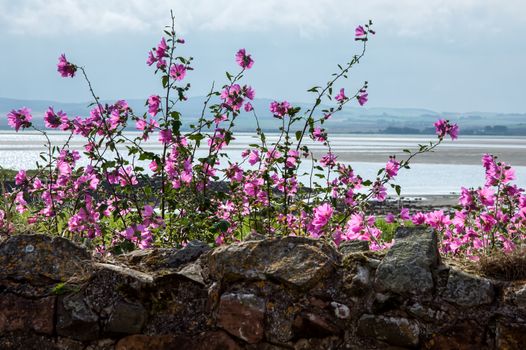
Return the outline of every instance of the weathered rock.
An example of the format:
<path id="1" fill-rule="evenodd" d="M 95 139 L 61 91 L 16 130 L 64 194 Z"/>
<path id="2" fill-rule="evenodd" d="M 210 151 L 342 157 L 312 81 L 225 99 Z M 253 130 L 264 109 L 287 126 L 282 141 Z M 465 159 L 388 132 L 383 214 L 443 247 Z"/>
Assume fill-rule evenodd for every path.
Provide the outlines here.
<path id="1" fill-rule="evenodd" d="M 526 342 L 526 324 L 513 324 L 501 322 L 498 322 L 496 332 L 496 345 L 498 349 L 507 350 L 515 350 L 524 349 Z"/>
<path id="2" fill-rule="evenodd" d="M 122 301 L 118 301 L 115 305 L 108 321 L 105 327 L 105 331 L 111 333 L 134 334 L 140 333 L 146 321 L 147 315 L 147 311 L 140 303 L 130 303 Z"/>
<path id="3" fill-rule="evenodd" d="M 318 310 L 313 311 L 302 311 L 295 319 L 293 325 L 295 336 L 304 338 L 309 337 L 321 338 L 337 334 L 339 334 L 341 331 L 330 319 L 329 315 L 324 314 Z"/>
<path id="4" fill-rule="evenodd" d="M 483 325 L 480 325 L 479 320 L 465 320 L 454 324 L 442 323 L 442 329 L 432 334 L 425 339 L 421 345 L 423 349 L 444 350 L 474 350 L 495 349 L 494 337 L 492 332 L 488 332 Z"/>
<path id="5" fill-rule="evenodd" d="M 378 267 L 376 272 L 375 285 L 381 291 L 389 291 L 401 294 L 418 294 L 430 292 L 434 288 L 434 284 L 432 270 L 439 264 L 439 257 L 436 234 L 433 230 L 418 228 L 401 228 L 397 230 L 394 244 L 391 248 Z"/>
<path id="6" fill-rule="evenodd" d="M 149 299 L 152 305 L 151 307 L 152 311 L 144 330 L 145 334 L 186 334 L 192 336 L 206 330 L 211 318 L 210 311 L 207 307 L 208 293 L 206 287 L 187 278 L 176 274 L 170 274 L 155 280 L 154 284 L 149 291 Z"/>
<path id="7" fill-rule="evenodd" d="M 211 276 L 215 280 L 225 280 L 229 281 L 242 280 L 260 280 L 269 279 L 283 282 L 301 288 L 309 288 L 328 276 L 333 270 L 338 261 L 338 254 L 333 248 L 323 243 L 322 241 L 299 237 L 284 237 L 259 241 L 250 241 L 219 247 L 210 254 L 208 264 Z"/>
<path id="8" fill-rule="evenodd" d="M 48 336 L 40 335 L 33 333 L 29 332 L 17 333 L 2 334 L 0 337 L 0 349 L 5 350 L 65 350 L 64 348 L 59 347 L 55 344 L 54 339 Z M 67 350 L 84 350 L 81 348 L 73 348 Z"/>
<path id="9" fill-rule="evenodd" d="M 342 254 L 345 255 L 351 253 L 361 252 L 365 251 L 369 251 L 369 243 L 368 241 L 358 240 L 347 240 L 349 241 L 344 241 L 339 245 L 339 249 Z"/>
<path id="10" fill-rule="evenodd" d="M 416 347 L 419 343 L 420 328 L 416 322 L 404 318 L 396 317 L 388 317 L 372 315 L 363 315 L 358 321 L 358 336 L 365 337 L 387 342 L 392 345 L 407 347 Z"/>
<path id="11" fill-rule="evenodd" d="M 46 334 L 52 334 L 54 329 L 55 297 L 48 297 L 35 300 L 27 299 L 8 293 L 6 294 L 0 294 L 0 335 L 8 332 L 25 331 L 29 330 L 37 333 Z"/>
<path id="12" fill-rule="evenodd" d="M 164 335 L 153 336 L 141 335 L 132 335 L 123 338 L 117 342 L 115 346 L 115 350 L 146 350 L 150 349 L 163 350 L 168 350 L 183 349 L 180 347 L 179 340 L 176 336 Z"/>
<path id="13" fill-rule="evenodd" d="M 369 269 L 363 265 L 357 264 L 352 271 L 353 272 L 352 277 L 348 276 L 346 280 L 347 282 L 347 288 L 349 291 L 350 295 L 355 296 L 359 296 L 363 295 L 369 291 L 370 287 L 370 282 L 371 282 Z"/>
<path id="14" fill-rule="evenodd" d="M 464 272 L 451 268 L 449 274 L 448 281 L 444 292 L 442 296 L 445 300 L 458 305 L 469 307 L 492 303 L 495 292 L 492 283 L 488 280 L 484 278 L 468 274 Z"/>
<path id="15" fill-rule="evenodd" d="M 211 250 L 209 245 L 201 241 L 193 240 L 188 243 L 185 247 L 179 249 L 173 248 L 159 248 L 140 251 L 133 251 L 122 258 L 131 264 L 140 266 L 147 270 L 155 271 L 161 269 L 177 269 L 186 264 L 195 261 L 203 254 Z"/>
<path id="16" fill-rule="evenodd" d="M 177 272 L 178 275 L 183 276 L 191 280 L 204 286 L 205 284 L 204 278 L 203 275 L 203 270 L 201 265 L 199 262 L 195 262 L 187 265 Z"/>
<path id="17" fill-rule="evenodd" d="M 57 304 L 57 322 L 56 326 L 58 335 L 82 341 L 99 339 L 99 329 L 98 315 L 91 310 L 84 299 L 84 295 L 80 293 L 69 295 L 59 297 Z"/>
<path id="18" fill-rule="evenodd" d="M 264 336 L 265 300 L 252 294 L 226 294 L 221 296 L 218 313 L 217 325 L 231 334 L 249 343 L 256 343 L 262 340 Z"/>
<path id="19" fill-rule="evenodd" d="M 28 284 L 34 287 L 46 286 L 53 282 L 67 281 L 74 276 L 80 277 L 87 274 L 90 268 L 90 255 L 85 249 L 64 238 L 35 234 L 29 235 L 15 235 L 0 244 L 0 285 L 6 286 L 10 290 L 15 290 L 14 282 Z M 24 294 L 35 296 L 42 294 L 44 290 L 37 292 L 25 289 Z"/>
<path id="20" fill-rule="evenodd" d="M 149 350 L 153 349 L 158 350 L 241 350 L 242 348 L 224 332 L 218 331 L 216 332 L 208 332 L 192 338 L 183 336 L 163 335 L 150 336 L 142 335 L 131 335 L 120 340 L 115 346 L 115 350 Z"/>
<path id="21" fill-rule="evenodd" d="M 136 270 L 125 267 L 108 264 L 94 263 L 95 272 L 89 284 L 83 289 L 84 299 L 91 310 L 104 319 L 109 319 L 114 310 L 114 306 L 123 300 L 128 300 L 133 301 L 138 298 L 153 286 L 153 276 Z"/>
<path id="22" fill-rule="evenodd" d="M 294 350 L 326 350 L 339 349 L 341 345 L 342 341 L 340 338 L 333 336 L 334 337 L 329 337 L 318 339 L 317 338 L 311 339 L 301 339 L 297 341 L 294 345 Z"/>
<path id="23" fill-rule="evenodd" d="M 330 305 L 333 309 L 335 316 L 339 319 L 346 319 L 350 318 L 350 310 L 348 306 L 347 305 L 336 302 L 334 302 L 334 301 L 330 303 Z"/>
<path id="24" fill-rule="evenodd" d="M 514 303 L 520 308 L 524 310 L 526 310 L 526 285 L 521 288 L 520 288 L 513 293 L 514 294 L 512 300 L 513 298 Z"/>

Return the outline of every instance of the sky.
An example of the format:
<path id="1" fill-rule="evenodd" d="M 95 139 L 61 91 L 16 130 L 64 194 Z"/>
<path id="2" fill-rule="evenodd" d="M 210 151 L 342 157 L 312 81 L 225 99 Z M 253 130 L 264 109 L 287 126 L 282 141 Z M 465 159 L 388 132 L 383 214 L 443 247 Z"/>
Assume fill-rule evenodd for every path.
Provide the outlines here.
<path id="1" fill-rule="evenodd" d="M 75 64 L 86 67 L 98 96 L 104 99 L 144 98 L 161 91 L 159 80 L 145 63 L 148 50 L 157 45 L 163 29 L 170 21 L 170 8 L 175 12 L 177 31 L 187 42 L 180 49 L 181 55 L 194 57 L 193 70 L 187 76 L 192 85 L 191 96 L 205 95 L 214 80 L 218 86 L 225 83 L 225 71 L 236 72 L 235 51 L 245 47 L 255 60 L 253 68 L 247 72 L 244 82 L 255 87 L 257 97 L 303 102 L 312 101 L 311 86 L 324 84 L 337 69 L 337 64 L 347 62 L 361 47 L 354 40 L 354 27 L 371 19 L 377 33 L 369 43 L 365 58 L 339 86 L 354 90 L 367 80 L 369 84 L 369 107 L 424 108 L 436 111 L 526 113 L 526 39 L 526 1 L 520 0 L 265 0 L 258 1 L 232 0 L 0 0 L 0 97 L 78 102 L 89 100 L 90 96 L 84 81 L 80 78 L 62 79 L 56 71 L 57 58 L 62 52 Z"/>

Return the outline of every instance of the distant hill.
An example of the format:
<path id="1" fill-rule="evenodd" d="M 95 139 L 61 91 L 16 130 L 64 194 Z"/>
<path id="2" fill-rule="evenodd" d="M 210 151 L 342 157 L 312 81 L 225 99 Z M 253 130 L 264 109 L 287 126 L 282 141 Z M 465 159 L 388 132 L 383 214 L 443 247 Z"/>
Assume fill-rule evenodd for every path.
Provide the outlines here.
<path id="1" fill-rule="evenodd" d="M 450 112 L 438 112 L 426 109 L 412 108 L 373 108 L 347 107 L 326 122 L 325 126 L 330 132 L 343 133 L 370 133 L 403 134 L 434 133 L 432 123 L 439 117 L 448 119 L 460 125 L 462 135 L 526 135 L 526 114 L 512 113 L 506 114 L 482 112 L 470 112 L 466 113 Z M 71 116 L 86 116 L 89 112 L 88 102 L 80 103 L 65 103 L 54 101 L 12 99 L 0 97 L 0 129 L 8 128 L 5 116 L 10 110 L 24 106 L 30 108 L 33 112 L 36 124 L 43 124 L 42 118 L 45 111 L 49 106 L 53 106 L 56 110 L 62 110 Z M 201 114 L 205 97 L 191 97 L 186 102 L 178 104 L 178 110 L 182 113 L 184 127 L 196 122 Z M 271 99 L 254 99 L 253 104 L 260 120 L 261 127 L 266 131 L 277 131 L 279 124 L 272 116 L 268 109 Z M 244 113 L 236 120 L 236 131 L 254 131 L 255 123 L 252 114 Z M 146 112 L 145 100 L 131 99 L 128 102 L 137 115 Z M 311 104 L 299 103 L 293 103 L 305 110 L 310 108 Z M 321 110 L 327 106 L 321 106 L 319 116 L 321 116 Z M 102 101 L 107 104 L 115 101 Z"/>

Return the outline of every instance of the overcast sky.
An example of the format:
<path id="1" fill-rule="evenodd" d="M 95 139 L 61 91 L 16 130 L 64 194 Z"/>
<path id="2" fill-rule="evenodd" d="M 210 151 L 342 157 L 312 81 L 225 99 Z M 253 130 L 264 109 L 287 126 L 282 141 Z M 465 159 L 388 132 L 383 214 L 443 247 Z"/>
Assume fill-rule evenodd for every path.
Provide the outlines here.
<path id="1" fill-rule="evenodd" d="M 416 107 L 444 111 L 526 112 L 526 0 L 264 0 L 259 1 L 231 0 L 0 0 L 0 97 L 78 101 L 87 101 L 90 95 L 81 79 L 62 79 L 56 71 L 57 56 L 64 52 L 71 61 L 87 68 L 99 96 L 105 99 L 122 98 L 144 98 L 159 91 L 159 83 L 145 63 L 148 50 L 158 43 L 164 25 L 169 24 L 169 10 L 174 9 L 178 29 L 187 42 L 181 53 L 195 58 L 193 71 L 187 75 L 193 86 L 191 96 L 205 95 L 213 79 L 220 84 L 224 83 L 224 70 L 236 71 L 234 55 L 238 48 L 246 48 L 256 61 L 245 78 L 256 90 L 257 97 L 309 101 L 308 87 L 324 83 L 339 63 L 345 63 L 360 47 L 353 39 L 354 27 L 370 19 L 374 21 L 377 34 L 370 43 L 367 56 L 342 86 L 353 90 L 365 80 L 369 80 L 369 107 Z"/>

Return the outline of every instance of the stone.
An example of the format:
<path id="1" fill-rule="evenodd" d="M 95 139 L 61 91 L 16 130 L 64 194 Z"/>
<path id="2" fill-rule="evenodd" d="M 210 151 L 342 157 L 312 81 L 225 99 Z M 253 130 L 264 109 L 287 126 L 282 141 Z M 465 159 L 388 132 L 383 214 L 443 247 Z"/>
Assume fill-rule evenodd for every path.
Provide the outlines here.
<path id="1" fill-rule="evenodd" d="M 437 239 L 436 234 L 433 230 L 415 227 L 411 228 L 402 227 L 397 230 L 395 238 L 395 242 L 381 262 L 376 272 L 375 285 L 380 291 L 389 291 L 401 294 L 419 294 L 431 292 L 434 288 L 434 284 L 432 270 L 437 267 L 440 260 L 437 245 Z"/>
<path id="2" fill-rule="evenodd" d="M 507 350 L 515 350 L 524 349 L 526 342 L 526 324 L 521 324 L 505 323 L 501 321 L 497 323 L 496 334 L 496 345 L 498 349 Z"/>
<path id="3" fill-rule="evenodd" d="M 82 293 L 68 295 L 59 297 L 57 304 L 57 317 L 56 326 L 58 335 L 71 338 L 77 340 L 85 341 L 98 339 L 100 330 L 99 325 L 99 319 L 97 314 L 93 312 L 87 304 Z"/>
<path id="4" fill-rule="evenodd" d="M 263 339 L 264 335 L 265 300 L 252 294 L 230 293 L 221 296 L 218 312 L 217 321 L 218 326 L 222 328 L 231 334 L 251 344 L 259 342 Z"/>
<path id="5" fill-rule="evenodd" d="M 85 249 L 62 237 L 54 237 L 38 234 L 25 234 L 12 236 L 0 244 L 0 285 L 8 281 L 26 282 L 34 286 L 48 285 L 52 282 L 59 282 L 68 280 L 72 277 L 86 275 L 89 269 L 91 258 L 89 253 Z"/>
<path id="6" fill-rule="evenodd" d="M 114 307 L 110 317 L 105 327 L 105 331 L 110 333 L 133 334 L 140 333 L 146 321 L 147 315 L 147 311 L 140 303 L 130 303 L 122 301 L 118 301 Z"/>
<path id="7" fill-rule="evenodd" d="M 336 302 L 335 303 L 334 301 L 330 303 L 330 305 L 333 309 L 335 316 L 340 319 L 346 319 L 350 318 L 350 309 L 347 305 Z"/>
<path id="8" fill-rule="evenodd" d="M 67 350 L 56 345 L 52 337 L 37 334 L 29 332 L 19 333 L 21 332 L 12 333 L 6 334 L 0 336 L 0 349 L 5 350 L 65 350 Z M 73 347 L 66 349 L 68 350 L 84 350 L 83 347 Z"/>
<path id="9" fill-rule="evenodd" d="M 516 305 L 520 308 L 524 310 L 526 310 L 526 285 L 514 292 L 513 299 Z"/>
<path id="10" fill-rule="evenodd" d="M 459 270 L 451 268 L 449 272 L 449 276 L 445 290 L 442 296 L 445 300 L 458 305 L 467 307 L 471 307 L 486 304 L 490 304 L 493 300 L 495 293 L 492 283 L 487 279 L 469 274 Z"/>
<path id="11" fill-rule="evenodd" d="M 420 330 L 417 323 L 408 319 L 399 317 L 391 317 L 372 315 L 363 315 L 358 321 L 358 327 L 357 332 L 359 336 L 369 338 L 380 340 L 392 345 L 404 347 L 416 347 L 419 343 Z"/>
<path id="12" fill-rule="evenodd" d="M 32 331 L 37 333 L 50 335 L 53 333 L 54 327 L 55 297 L 53 296 L 34 300 L 21 297 L 10 293 L 0 294 L 0 334 L 4 334 L 8 332 L 25 331 L 23 332 Z"/>
<path id="13" fill-rule="evenodd" d="M 208 266 L 212 279 L 229 281 L 244 280 L 276 280 L 301 289 L 307 289 L 312 287 L 322 280 L 327 278 L 333 271 L 339 260 L 338 254 L 335 249 L 321 241 L 302 237 L 294 237 L 290 236 L 259 241 L 247 241 L 235 244 L 222 246 L 216 249 L 209 255 Z"/>
<path id="14" fill-rule="evenodd" d="M 103 263 L 94 263 L 94 273 L 90 283 L 82 290 L 87 306 L 103 319 L 109 319 L 113 311 L 114 307 L 120 301 L 124 300 L 135 301 L 153 287 L 153 276 L 127 267 L 120 266 Z"/>
<path id="15" fill-rule="evenodd" d="M 306 339 L 301 339 L 297 341 L 294 345 L 293 350 L 325 350 L 340 349 L 341 347 L 342 340 L 337 337 L 333 336 L 333 337 L 320 338 Z"/>
<path id="16" fill-rule="evenodd" d="M 119 340 L 115 347 L 115 350 L 149 350 L 153 349 L 158 350 L 241 350 L 242 348 L 231 338 L 225 332 L 219 331 L 207 332 L 195 337 L 178 336 L 170 335 L 134 335 L 128 336 Z"/>
<path id="17" fill-rule="evenodd" d="M 132 335 L 123 338 L 119 340 L 115 346 L 115 350 L 146 350 L 150 349 L 163 350 L 168 350 L 183 349 L 179 345 L 178 339 L 174 336 L 168 335 L 158 335 L 154 336 L 142 335 Z"/>
<path id="18" fill-rule="evenodd" d="M 211 250 L 211 247 L 202 241 L 194 240 L 189 242 L 185 247 L 179 249 L 173 248 L 163 248 L 151 249 L 143 251 L 134 251 L 124 256 L 123 258 L 132 264 L 142 266 L 149 270 L 153 271 L 161 269 L 177 269 L 185 265 L 198 259 L 203 254 Z"/>
<path id="19" fill-rule="evenodd" d="M 368 241 L 358 240 L 347 240 L 349 241 L 344 241 L 339 245 L 339 249 L 342 254 L 345 255 L 347 254 L 360 252 L 369 251 L 369 243 Z"/>
<path id="20" fill-rule="evenodd" d="M 495 349 L 495 342 L 494 337 L 491 332 L 487 332 L 486 324 L 480 324 L 480 320 L 473 319 L 475 320 L 465 320 L 453 323 L 443 322 L 439 322 L 442 326 L 440 330 L 432 333 L 425 339 L 421 345 L 422 349 L 445 350 L 456 350 L 460 349 L 464 350 Z"/>
<path id="21" fill-rule="evenodd" d="M 206 330 L 210 317 L 210 310 L 207 306 L 208 298 L 208 291 L 206 287 L 187 278 L 176 274 L 169 274 L 160 278 L 156 278 L 154 284 L 148 291 L 147 297 L 151 304 L 151 311 L 143 332 L 149 334 L 181 334 L 194 335 Z"/>
<path id="22" fill-rule="evenodd" d="M 296 317 L 293 324 L 293 328 L 295 336 L 304 338 L 306 337 L 321 338 L 332 335 L 339 334 L 341 330 L 331 321 L 329 317 L 321 312 L 311 311 L 304 311 L 299 314 Z"/>
<path id="23" fill-rule="evenodd" d="M 183 276 L 191 280 L 204 286 L 205 286 L 205 282 L 203 276 L 203 270 L 201 265 L 199 262 L 195 262 L 187 265 L 177 272 L 178 275 Z"/>
<path id="24" fill-rule="evenodd" d="M 348 279 L 347 286 L 349 293 L 353 296 L 361 296 L 368 292 L 370 288 L 370 273 L 368 268 L 361 265 L 357 264 L 353 270 L 354 274 Z"/>

